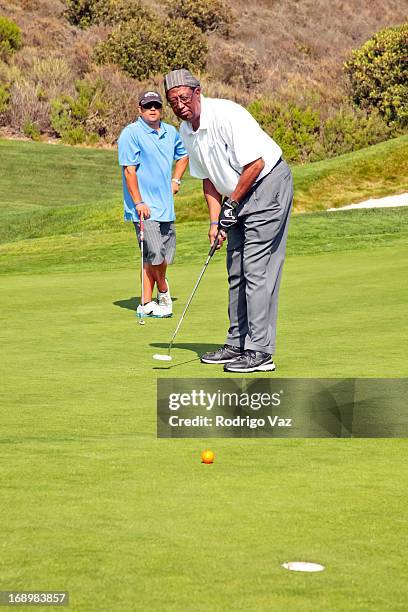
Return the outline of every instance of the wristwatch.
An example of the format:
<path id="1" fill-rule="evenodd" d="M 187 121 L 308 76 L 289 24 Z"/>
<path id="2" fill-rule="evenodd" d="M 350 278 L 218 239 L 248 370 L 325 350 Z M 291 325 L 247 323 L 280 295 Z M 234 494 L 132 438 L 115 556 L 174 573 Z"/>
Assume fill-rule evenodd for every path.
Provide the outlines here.
<path id="1" fill-rule="evenodd" d="M 172 178 L 172 181 L 179 185 L 181 185 L 181 180 L 176 178 Z"/>

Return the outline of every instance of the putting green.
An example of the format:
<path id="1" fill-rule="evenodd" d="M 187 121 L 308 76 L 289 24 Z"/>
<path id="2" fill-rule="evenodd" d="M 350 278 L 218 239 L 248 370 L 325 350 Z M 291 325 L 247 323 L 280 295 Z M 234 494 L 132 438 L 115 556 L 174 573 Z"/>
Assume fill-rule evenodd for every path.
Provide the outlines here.
<path id="1" fill-rule="evenodd" d="M 407 562 L 402 542 L 406 524 L 404 514 L 408 477 L 402 460 L 407 448 L 406 440 L 156 440 L 155 389 L 156 377 L 223 377 L 222 368 L 200 365 L 198 354 L 223 342 L 227 325 L 225 269 L 219 254 L 210 265 L 175 342 L 172 364 L 153 362 L 152 354 L 164 350 L 203 262 L 175 266 L 171 273 L 175 318 L 149 321 L 142 328 L 134 317 L 138 283 L 135 269 L 8 275 L 3 287 L 1 332 L 3 363 L 0 458 L 2 535 L 1 589 L 62 589 L 70 591 L 71 610 L 311 610 L 405 610 Z M 406 376 L 406 323 L 408 246 L 403 240 L 388 247 L 289 257 L 285 265 L 280 305 L 280 321 L 277 358 L 277 376 Z M 282 562 L 295 560 L 321 562 L 327 570 L 317 575 L 300 575 L 280 568 Z M 214 465 L 201 465 L 199 452 L 208 446 L 217 453 Z"/>

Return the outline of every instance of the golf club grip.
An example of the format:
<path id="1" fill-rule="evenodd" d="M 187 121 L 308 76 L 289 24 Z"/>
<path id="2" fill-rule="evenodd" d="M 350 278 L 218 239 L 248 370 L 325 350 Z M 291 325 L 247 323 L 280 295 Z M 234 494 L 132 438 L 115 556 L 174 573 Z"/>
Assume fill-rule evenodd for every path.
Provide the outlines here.
<path id="1" fill-rule="evenodd" d="M 142 243 L 144 240 L 144 218 L 143 213 L 140 213 L 140 239 Z"/>
<path id="2" fill-rule="evenodd" d="M 218 240 L 220 233 L 221 230 L 218 230 L 217 234 L 212 245 L 208 254 L 209 257 L 211 258 L 214 254 L 217 248 L 218 244 Z"/>

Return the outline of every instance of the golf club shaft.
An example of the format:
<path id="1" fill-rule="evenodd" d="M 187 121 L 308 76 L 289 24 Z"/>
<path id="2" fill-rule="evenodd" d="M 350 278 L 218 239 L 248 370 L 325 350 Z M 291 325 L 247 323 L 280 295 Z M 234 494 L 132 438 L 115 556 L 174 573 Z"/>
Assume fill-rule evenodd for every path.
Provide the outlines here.
<path id="1" fill-rule="evenodd" d="M 220 229 L 218 232 L 208 254 L 207 258 L 196 283 L 184 309 L 177 326 L 170 341 L 168 349 L 168 353 L 169 355 L 174 340 L 181 325 L 188 308 L 193 298 L 201 280 L 209 263 L 209 262 L 216 250 L 220 233 Z"/>
<path id="2" fill-rule="evenodd" d="M 141 213 L 140 216 L 140 231 L 141 253 L 141 301 L 143 307 L 144 305 L 144 220 L 143 213 Z"/>

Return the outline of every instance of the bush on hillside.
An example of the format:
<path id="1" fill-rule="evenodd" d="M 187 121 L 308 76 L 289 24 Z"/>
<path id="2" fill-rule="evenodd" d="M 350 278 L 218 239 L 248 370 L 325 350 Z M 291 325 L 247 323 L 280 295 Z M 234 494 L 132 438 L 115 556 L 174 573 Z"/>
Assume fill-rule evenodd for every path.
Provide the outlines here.
<path id="1" fill-rule="evenodd" d="M 5 112 L 7 109 L 9 105 L 10 96 L 9 85 L 7 84 L 1 84 L 0 82 L 0 114 Z"/>
<path id="2" fill-rule="evenodd" d="M 268 99 L 262 98 L 250 104 L 247 108 L 266 132 L 280 145 L 287 160 L 293 162 L 302 162 L 315 161 L 336 156 L 363 148 L 383 141 L 394 135 L 394 131 L 387 124 L 377 111 L 368 114 L 360 110 L 356 111 L 352 108 L 344 107 L 325 120 L 322 120 L 318 111 L 310 107 L 302 108 L 290 102 L 285 104 Z"/>
<path id="3" fill-rule="evenodd" d="M 125 0 L 64 0 L 66 5 L 65 16 L 71 24 L 83 28 L 96 24 L 102 23 L 107 24 L 113 24 L 139 17 L 145 17 L 150 15 L 150 11 L 141 5 L 140 0 L 135 0 L 131 1 Z"/>
<path id="4" fill-rule="evenodd" d="M 174 68 L 188 67 L 193 70 L 202 69 L 205 65 L 208 46 L 205 37 L 197 27 L 182 19 L 170 20 L 163 22 L 158 18 L 151 19 L 137 18 L 118 25 L 111 33 L 106 40 L 97 46 L 95 53 L 96 60 L 100 63 L 112 63 L 118 65 L 132 77 L 138 79 L 147 79 L 153 74 L 162 74 Z"/>
<path id="5" fill-rule="evenodd" d="M 88 134 L 96 133 L 110 143 L 114 143 L 118 137 L 123 127 L 135 119 L 138 113 L 138 94 L 140 93 L 133 79 L 132 79 L 114 66 L 102 66 L 95 67 L 93 71 L 85 77 L 84 82 L 99 89 L 101 98 L 103 99 L 104 105 L 95 110 L 92 104 L 91 111 L 86 120 L 85 127 Z"/>
<path id="6" fill-rule="evenodd" d="M 48 132 L 50 128 L 50 100 L 65 93 L 69 94 L 76 90 L 73 86 L 74 75 L 68 63 L 63 59 L 51 54 L 47 57 L 43 58 L 35 53 L 29 48 L 24 53 L 19 55 L 8 64 L 0 63 L 0 84 L 7 84 L 7 89 L 9 93 L 9 102 L 7 108 L 3 112 L 2 122 L 6 124 L 13 132 L 34 134 L 34 130 L 25 126 L 35 125 L 41 133 Z"/>
<path id="7" fill-rule="evenodd" d="M 231 8 L 221 0 L 166 0 L 166 7 L 170 18 L 180 18 L 189 20 L 203 32 L 211 32 L 216 31 L 223 35 L 228 36 L 231 32 L 231 28 L 237 18 Z"/>
<path id="8" fill-rule="evenodd" d="M 10 101 L 9 106 L 5 114 L 8 126 L 17 132 L 24 133 L 24 126 L 28 121 L 36 124 L 41 132 L 46 132 L 49 127 L 49 103 L 40 97 L 37 87 L 28 79 L 22 75 L 12 83 L 10 89 Z"/>
<path id="9" fill-rule="evenodd" d="M 39 141 L 40 139 L 41 132 L 39 127 L 37 123 L 28 120 L 24 123 L 23 128 L 23 132 L 25 136 L 35 141 Z"/>
<path id="10" fill-rule="evenodd" d="M 86 129 L 86 122 L 90 116 L 94 116 L 103 115 L 107 109 L 106 103 L 103 99 L 103 88 L 99 82 L 91 83 L 84 81 L 77 81 L 75 85 L 77 94 L 75 97 L 64 95 L 52 101 L 51 106 L 51 125 L 56 135 L 61 137 L 64 141 L 74 144 L 85 142 L 87 134 Z M 99 136 L 104 136 L 104 131 L 102 128 Z"/>
<path id="11" fill-rule="evenodd" d="M 71 25 L 77 26 L 83 28 L 90 26 L 95 20 L 95 5 L 97 4 L 97 0 L 64 0 L 66 7 L 64 15 Z"/>
<path id="12" fill-rule="evenodd" d="M 308 160 L 313 151 L 316 142 L 318 138 L 320 126 L 320 117 L 318 112 L 313 110 L 309 107 L 305 109 L 299 107 L 292 103 L 284 104 L 267 98 L 263 98 L 253 102 L 248 106 L 248 110 L 254 117 L 265 131 L 275 139 L 281 147 L 285 157 L 288 161 L 301 162 Z"/>
<path id="13" fill-rule="evenodd" d="M 75 85 L 76 91 L 74 96 L 61 96 L 52 101 L 51 124 L 55 134 L 63 138 L 64 142 L 88 142 L 102 140 L 114 144 L 124 126 L 136 119 L 138 112 L 138 96 L 140 92 L 133 80 L 114 66 L 96 67 L 83 79 L 76 81 Z"/>
<path id="14" fill-rule="evenodd" d="M 377 109 L 386 119 L 390 123 L 397 123 L 403 126 L 408 126 L 408 23 L 398 27 L 384 29 L 377 33 L 360 48 L 352 53 L 349 60 L 345 63 L 344 68 L 350 80 L 352 98 L 355 104 L 364 109 Z"/>
<path id="15" fill-rule="evenodd" d="M 342 108 L 333 116 L 328 118 L 321 127 L 321 133 L 320 144 L 317 143 L 310 161 L 332 157 L 351 152 L 369 146 L 373 145 L 388 139 L 393 135 L 391 129 L 376 110 L 368 114 L 363 111 L 353 111 L 352 109 Z"/>
<path id="16" fill-rule="evenodd" d="M 49 100 L 63 93 L 70 93 L 72 89 L 72 83 L 74 79 L 74 73 L 66 60 L 52 55 L 45 58 L 34 57 L 31 65 L 29 71 L 30 80 L 35 84 L 40 99 Z"/>
<path id="17" fill-rule="evenodd" d="M 21 31 L 19 27 L 12 21 L 4 17 L 0 17 L 0 59 L 6 59 L 21 47 L 22 42 Z"/>

